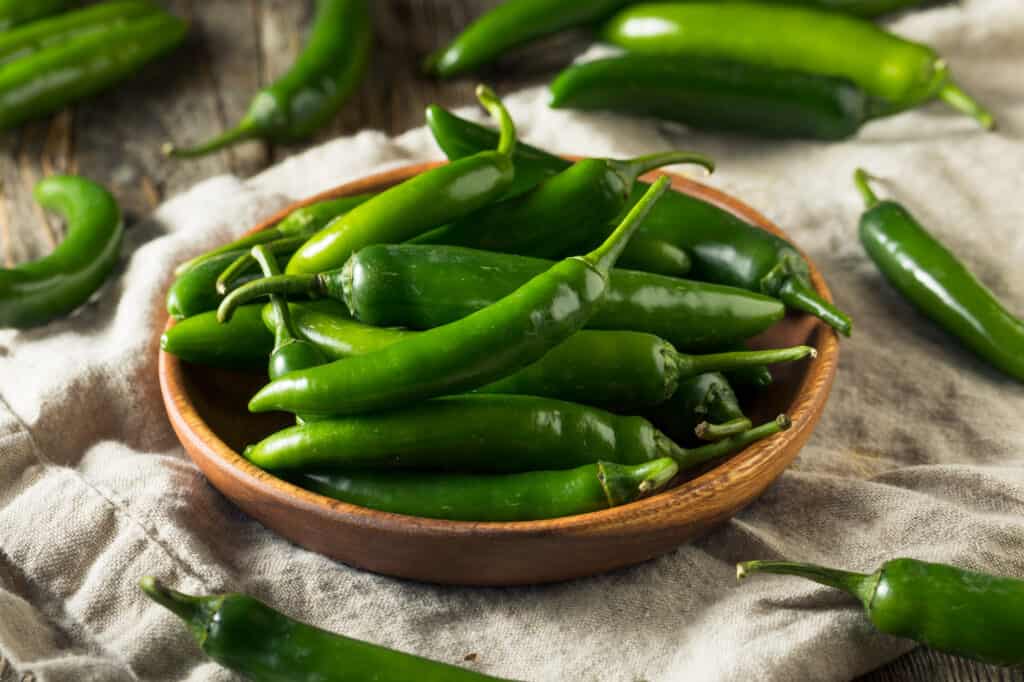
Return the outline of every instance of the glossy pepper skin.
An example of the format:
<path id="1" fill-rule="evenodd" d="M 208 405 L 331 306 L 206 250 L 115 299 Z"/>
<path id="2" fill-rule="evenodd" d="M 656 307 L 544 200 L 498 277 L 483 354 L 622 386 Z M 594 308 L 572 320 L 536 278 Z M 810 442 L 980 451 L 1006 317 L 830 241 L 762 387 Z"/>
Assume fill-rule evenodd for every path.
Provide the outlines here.
<path id="1" fill-rule="evenodd" d="M 478 18 L 446 47 L 429 56 L 423 67 L 427 73 L 447 78 L 474 70 L 493 61 L 504 52 L 512 48 L 567 29 L 595 23 L 627 4 L 630 0 L 588 0 L 584 2 L 557 0 L 509 0 Z"/>
<path id="2" fill-rule="evenodd" d="M 366 69 L 372 42 L 372 25 L 368 0 L 317 0 L 315 17 L 309 37 L 298 59 L 282 77 L 256 94 L 242 120 L 235 128 L 197 147 L 183 149 L 168 145 L 164 151 L 172 156 L 188 158 L 202 156 L 243 140 L 259 138 L 278 143 L 300 142 L 310 137 L 333 117 L 359 84 Z"/>
<path id="3" fill-rule="evenodd" d="M 407 245 L 379 245 L 360 250 L 343 269 L 329 279 L 326 291 L 333 297 L 343 298 L 356 319 L 378 326 L 404 326 L 416 329 L 427 329 L 458 320 L 501 298 L 551 265 L 551 261 L 452 247 L 434 247 Z M 776 300 L 741 289 L 634 271 L 613 269 L 605 301 L 586 325 L 592 329 L 632 330 L 651 333 L 665 339 L 682 351 L 711 351 L 762 332 L 784 316 L 784 306 Z"/>
<path id="4" fill-rule="evenodd" d="M 698 279 L 739 287 L 780 299 L 789 307 L 818 316 L 841 333 L 849 335 L 853 324 L 846 315 L 818 295 L 809 281 L 807 263 L 789 243 L 721 209 L 699 199 L 676 192 L 669 192 L 652 211 L 639 236 L 668 243 L 687 252 L 692 263 L 691 276 Z M 429 107 L 427 114 L 428 125 L 445 154 L 451 159 L 474 153 L 480 144 L 492 144 L 496 133 L 452 114 L 438 107 Z M 538 181 L 567 167 L 569 162 L 541 150 L 521 144 L 517 146 L 515 158 L 517 182 Z M 641 270 L 646 269 L 643 254 L 631 253 L 627 246 L 622 263 Z M 686 348 L 686 343 L 678 343 L 671 335 L 661 334 L 681 348 Z M 633 196 L 643 193 L 645 185 L 639 182 Z"/>
<path id="5" fill-rule="evenodd" d="M 453 245 L 544 258 L 557 258 L 589 248 L 604 239 L 627 208 L 637 178 L 645 173 L 670 164 L 695 163 L 712 172 L 714 165 L 711 159 L 687 152 L 665 152 L 624 161 L 594 158 L 581 160 L 522 195 L 484 207 L 454 222 L 415 239 L 411 243 Z"/>
<path id="6" fill-rule="evenodd" d="M 65 11 L 76 4 L 76 0 L 0 0 L 0 31 L 7 31 L 15 26 L 38 20 L 44 17 Z"/>
<path id="7" fill-rule="evenodd" d="M 739 434 L 751 428 L 752 424 L 743 412 L 736 395 L 725 376 L 718 372 L 708 372 L 681 380 L 676 391 L 669 400 L 649 411 L 652 422 L 677 442 L 685 444 L 693 441 L 695 436 L 705 440 L 717 440 Z"/>
<path id="8" fill-rule="evenodd" d="M 1017 666 L 1024 664 L 1024 618 L 1024 581 L 1007 577 L 998 577 L 945 565 L 903 558 L 886 561 L 880 569 L 871 574 L 854 573 L 808 564 L 780 561 L 752 561 L 737 565 L 738 579 L 757 572 L 799 576 L 844 591 L 860 600 L 872 624 L 881 632 L 914 640 L 937 650 L 996 665 Z"/>
<path id="9" fill-rule="evenodd" d="M 604 110 L 651 116 L 680 122 L 695 128 L 733 131 L 766 137 L 840 139 L 854 135 L 863 123 L 884 113 L 887 104 L 871 97 L 853 83 L 845 79 L 729 61 L 691 57 L 669 58 L 658 56 L 629 54 L 570 66 L 551 83 L 550 107 L 590 110 Z"/>
<path id="10" fill-rule="evenodd" d="M 344 471 L 376 471 L 403 470 L 487 473 L 508 473 L 568 469 L 601 461 L 635 465 L 669 456 L 683 470 L 735 453 L 753 442 L 789 427 L 785 416 L 729 439 L 688 450 L 679 447 L 642 417 L 621 416 L 576 403 L 524 395 L 465 395 L 435 399 L 415 406 L 381 413 L 329 419 L 285 429 L 246 449 L 245 456 L 256 465 L 271 471 L 335 470 Z"/>
<path id="11" fill-rule="evenodd" d="M 687 378 L 710 370 L 750 366 L 762 363 L 787 362 L 814 355 L 814 349 L 805 346 L 749 352 L 732 352 L 704 355 L 684 355 L 659 337 L 641 332 L 581 330 L 529 366 L 478 389 L 473 393 L 543 396 L 597 406 L 614 411 L 627 411 L 661 404 L 676 392 L 678 385 Z M 366 353 L 415 336 L 420 332 L 369 326 L 344 317 L 346 308 L 330 300 L 316 302 L 319 306 L 301 303 L 289 306 L 296 334 L 314 344 L 334 360 Z M 279 314 L 273 307 L 265 307 L 264 320 L 271 329 L 279 325 Z"/>
<path id="12" fill-rule="evenodd" d="M 181 19 L 163 12 L 157 12 L 95 32 L 70 39 L 4 65 L 0 72 L 0 129 L 10 128 L 23 122 L 55 112 L 68 104 L 101 91 L 136 72 L 146 63 L 177 46 L 184 38 L 188 26 Z"/>
<path id="13" fill-rule="evenodd" d="M 610 271 L 622 249 L 645 218 L 649 207 L 667 190 L 666 180 L 657 182 L 602 245 L 587 255 L 564 259 L 493 304 L 469 316 L 372 353 L 289 374 L 267 385 L 250 402 L 250 410 L 257 412 L 280 409 L 313 415 L 352 414 L 388 409 L 442 395 L 457 393 L 480 387 L 529 365 L 581 328 L 603 301 Z M 230 313 L 233 293 L 226 298 L 219 311 L 226 318 Z"/>
<path id="14" fill-rule="evenodd" d="M 118 261 L 124 229 L 119 206 L 111 194 L 100 185 L 79 176 L 56 175 L 42 180 L 33 188 L 36 201 L 44 208 L 58 213 L 66 220 L 68 228 L 66 237 L 49 256 L 8 269 L 0 268 L 0 327 L 24 328 L 44 324 L 52 319 L 69 313 L 87 301 L 109 276 Z"/>
<path id="15" fill-rule="evenodd" d="M 975 118 L 985 129 L 994 127 L 994 118 L 954 83 L 946 63 L 929 47 L 900 38 L 867 21 L 854 17 L 807 8 L 758 3 L 733 3 L 690 2 L 637 4 L 611 18 L 602 31 L 604 39 L 631 52 L 669 57 L 692 56 L 734 60 L 755 65 L 815 73 L 849 79 L 874 97 L 887 101 L 893 111 L 908 109 L 938 97 L 958 110 Z"/>
<path id="16" fill-rule="evenodd" d="M 325 496 L 366 507 L 397 514 L 462 521 L 493 522 L 525 521 L 557 518 L 606 509 L 628 503 L 664 487 L 677 473 L 677 465 L 672 459 L 665 458 L 631 466 L 603 462 L 581 466 L 575 469 L 498 475 L 483 475 L 436 473 L 393 473 L 363 472 L 294 474 L 287 480 Z"/>
<path id="17" fill-rule="evenodd" d="M 335 634 L 292 619 L 250 596 L 235 593 L 204 596 L 193 596 L 169 589 L 151 576 L 140 579 L 140 587 L 149 597 L 171 611 L 183 620 L 203 651 L 213 660 L 255 682 L 282 682 L 296 680 L 326 682 L 359 682 L 365 680 L 380 682 L 468 682 L 501 681 L 497 678 Z"/>
<path id="18" fill-rule="evenodd" d="M 489 88 L 478 86 L 477 96 L 483 106 L 500 122 L 501 132 L 496 148 L 483 151 L 454 163 L 431 169 L 385 191 L 328 225 L 306 243 L 290 261 L 286 271 L 290 274 L 314 273 L 342 266 L 353 252 L 369 244 L 401 242 L 465 216 L 495 201 L 508 190 L 515 173 L 511 157 L 516 145 L 514 124 L 501 102 Z"/>
<path id="19" fill-rule="evenodd" d="M 178 322 L 162 334 L 160 342 L 162 350 L 193 364 L 229 369 L 254 370 L 261 371 L 267 369 L 267 360 L 275 345 L 275 337 L 263 324 L 260 305 L 241 306 L 229 322 L 221 324 L 218 320 L 215 311 L 204 312 Z"/>
<path id="20" fill-rule="evenodd" d="M 862 170 L 857 170 L 855 180 L 869 207 L 860 219 L 859 234 L 864 248 L 889 282 L 918 309 L 992 365 L 1020 381 L 1024 381 L 1024 321 L 1014 315 L 947 249 L 921 226 L 904 207 L 894 201 L 879 201 L 868 185 L 868 175 Z"/>
<path id="21" fill-rule="evenodd" d="M 778 4 L 800 5 L 825 10 L 844 13 L 864 17 L 874 17 L 889 13 L 922 5 L 932 0 L 786 0 Z M 777 0 L 761 0 L 765 2 L 774 2 Z"/>
<path id="22" fill-rule="evenodd" d="M 0 19 L 0 65 L 31 56 L 49 47 L 58 46 L 81 36 L 107 31 L 141 17 L 159 13 L 159 8 L 148 0 L 121 0 L 112 2 L 107 2 L 57 16 L 36 20 L 12 30 L 2 29 L 3 19 Z M 44 8 L 48 2 L 26 2 L 22 0 L 11 0 L 23 8 Z M 4 17 L 4 1 L 0 0 L 0 17 Z M 55 6 L 61 3 L 48 3 Z M 69 6 L 73 3 L 63 3 Z"/>

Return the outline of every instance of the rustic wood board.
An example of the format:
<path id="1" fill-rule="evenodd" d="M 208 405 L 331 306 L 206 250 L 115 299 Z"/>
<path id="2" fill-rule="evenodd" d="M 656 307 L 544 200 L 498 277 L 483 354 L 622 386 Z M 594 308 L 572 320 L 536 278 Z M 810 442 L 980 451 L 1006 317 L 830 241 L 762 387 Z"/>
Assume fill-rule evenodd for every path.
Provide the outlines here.
<path id="1" fill-rule="evenodd" d="M 0 134 L 0 264 L 9 265 L 46 254 L 62 235 L 60 223 L 46 217 L 31 200 L 31 188 L 38 179 L 54 172 L 79 172 L 110 187 L 120 200 L 130 223 L 165 199 L 210 176 L 227 172 L 248 176 L 303 148 L 251 143 L 196 161 L 169 161 L 160 155 L 160 144 L 170 139 L 183 144 L 201 141 L 225 129 L 243 114 L 253 90 L 285 71 L 300 48 L 312 13 L 312 3 L 305 0 L 164 0 L 168 8 L 193 22 L 187 46 L 113 91 L 40 121 Z M 451 37 L 473 17 L 499 2 L 495 0 L 374 0 L 376 42 L 370 74 L 345 110 L 310 145 L 370 127 L 394 134 L 422 124 L 426 104 L 463 105 L 473 102 L 471 78 L 442 84 L 419 77 L 416 68 L 422 56 Z M 1024 675 L 920 649 L 861 679 L 865 682 L 906 682 L 914 679 L 942 682 L 1007 682 L 1024 679 Z M 543 49 L 513 56 L 488 74 L 488 81 L 504 92 L 545 80 L 568 55 L 585 45 L 580 37 L 570 36 L 546 41 Z"/>

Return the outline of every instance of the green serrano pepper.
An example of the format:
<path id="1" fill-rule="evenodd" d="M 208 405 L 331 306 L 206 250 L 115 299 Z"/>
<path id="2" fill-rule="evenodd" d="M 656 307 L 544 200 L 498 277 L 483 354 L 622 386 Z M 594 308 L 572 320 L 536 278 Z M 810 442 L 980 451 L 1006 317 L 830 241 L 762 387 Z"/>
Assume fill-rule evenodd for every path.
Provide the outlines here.
<path id="1" fill-rule="evenodd" d="M 643 417 L 618 415 L 576 403 L 525 395 L 467 395 L 440 398 L 402 409 L 317 421 L 281 430 L 245 450 L 245 456 L 259 467 L 273 471 L 338 470 L 346 471 L 403 470 L 484 473 L 508 473 L 567 469 L 603 461 L 634 465 L 668 457 L 683 471 L 736 452 L 758 440 L 788 428 L 789 422 L 784 416 L 736 436 L 688 450 L 681 448 Z"/>
<path id="2" fill-rule="evenodd" d="M 756 65 L 810 72 L 849 79 L 873 96 L 887 101 L 893 110 L 904 110 L 938 97 L 959 111 L 973 117 L 987 129 L 995 125 L 992 115 L 956 85 L 945 62 L 929 47 L 900 38 L 865 20 L 808 8 L 754 3 L 687 3 L 640 4 L 625 9 L 609 21 L 602 32 L 605 40 L 636 53 L 676 57 L 689 56 L 729 59 Z"/>
<path id="3" fill-rule="evenodd" d="M 71 38 L 4 65 L 0 70 L 0 129 L 10 128 L 25 121 L 52 113 L 72 102 L 94 94 L 134 73 L 145 63 L 177 46 L 184 38 L 188 27 L 181 19 L 163 12 L 155 12 L 114 26 L 108 29 Z"/>
<path id="4" fill-rule="evenodd" d="M 250 410 L 257 412 L 280 409 L 314 415 L 353 414 L 393 408 L 442 395 L 458 393 L 482 386 L 530 365 L 582 327 L 604 299 L 610 272 L 620 252 L 646 216 L 649 209 L 667 189 L 667 178 L 657 181 L 601 246 L 584 256 L 571 257 L 561 261 L 488 307 L 471 315 L 374 352 L 287 375 L 265 386 L 250 402 Z M 230 295 L 218 311 L 228 317 L 232 306 Z"/>
<path id="5" fill-rule="evenodd" d="M 111 194 L 100 185 L 78 176 L 51 176 L 39 182 L 34 189 L 35 200 L 44 208 L 64 216 L 68 226 L 67 236 L 49 256 L 8 269 L 0 268 L 0 327 L 27 327 L 44 324 L 54 318 L 69 313 L 87 301 L 109 276 L 118 261 L 124 229 L 118 204 Z"/>
<path id="6" fill-rule="evenodd" d="M 352 253 L 368 244 L 401 242 L 458 219 L 490 204 L 506 193 L 515 175 L 512 157 L 516 144 L 514 123 L 499 99 L 488 87 L 478 86 L 477 96 L 481 104 L 500 122 L 501 132 L 495 149 L 483 151 L 470 157 L 427 171 L 383 192 L 325 227 L 294 255 L 287 268 L 289 274 L 313 273 L 342 266 Z"/>
<path id="7" fill-rule="evenodd" d="M 94 5 L 81 10 L 33 22 L 13 30 L 3 30 L 4 1 L 0 1 L 0 33 L 0 65 L 30 56 L 52 46 L 57 46 L 84 35 L 107 31 L 116 26 L 120 26 L 140 17 L 159 13 L 159 9 L 150 0 L 125 0 Z M 24 8 L 45 6 L 47 2 L 26 2 L 22 0 L 12 0 Z"/>
<path id="8" fill-rule="evenodd" d="M 622 411 L 659 405 L 674 394 L 684 379 L 710 371 L 797 360 L 815 354 L 814 349 L 806 346 L 757 351 L 694 355 L 679 353 L 672 345 L 658 337 L 643 332 L 581 330 L 531 365 L 509 376 L 473 391 L 478 393 L 544 396 Z M 373 327 L 342 317 L 345 308 L 331 301 L 322 301 L 320 306 L 297 304 L 290 306 L 296 334 L 316 345 L 333 360 L 371 352 L 414 336 L 421 332 Z M 267 305 L 264 310 L 264 321 L 272 330 L 280 326 L 280 315 L 276 308 Z"/>
<path id="9" fill-rule="evenodd" d="M 847 336 L 852 328 L 851 319 L 815 292 L 809 278 L 807 264 L 793 246 L 784 240 L 702 200 L 676 192 L 669 192 L 652 211 L 640 234 L 642 238 L 659 240 L 685 250 L 693 261 L 691 274 L 694 278 L 747 289 L 780 299 L 788 306 L 817 316 Z M 448 157 L 454 159 L 478 152 L 478 146 L 493 144 L 495 132 L 460 118 L 438 107 L 429 107 L 427 114 L 428 124 L 439 145 Z M 519 183 L 537 182 L 568 167 L 568 161 L 520 143 L 515 152 L 516 175 Z M 623 262 L 637 269 L 645 270 L 643 254 L 631 253 L 627 246 Z M 686 348 L 669 334 L 660 333 L 679 347 Z M 638 182 L 634 198 L 644 191 L 645 185 Z"/>
<path id="10" fill-rule="evenodd" d="M 892 285 L 922 312 L 991 364 L 1020 381 L 1024 381 L 1024 322 L 1015 316 L 946 248 L 922 227 L 904 207 L 894 201 L 879 201 L 870 188 L 867 173 L 858 168 L 854 179 L 869 208 L 860 219 L 859 234 L 865 250 Z"/>
<path id="11" fill-rule="evenodd" d="M 666 152 L 623 161 L 608 159 L 585 159 L 541 183 L 525 194 L 487 206 L 459 220 L 414 239 L 410 243 L 457 245 L 491 251 L 547 258 L 558 258 L 591 246 L 603 239 L 625 211 L 637 178 L 645 173 L 669 164 L 695 163 L 710 171 L 715 167 L 711 160 L 699 155 L 683 152 Z"/>
<path id="12" fill-rule="evenodd" d="M 677 389 L 670 399 L 650 411 L 650 417 L 654 424 L 678 443 L 687 443 L 693 440 L 695 435 L 699 438 L 707 440 L 718 440 L 739 434 L 751 428 L 753 423 L 745 415 L 733 390 L 725 376 L 717 372 L 709 372 L 681 380 Z"/>
<path id="13" fill-rule="evenodd" d="M 839 589 L 855 597 L 861 602 L 870 621 L 881 632 L 915 640 L 937 650 L 997 665 L 1016 666 L 1024 664 L 1024 620 L 1019 616 L 1024 610 L 1024 581 L 1007 577 L 998 577 L 945 565 L 904 558 L 886 561 L 880 569 L 871 574 L 855 573 L 808 564 L 780 561 L 750 561 L 737 565 L 737 577 L 741 579 L 752 573 L 762 572 L 796 576 Z"/>
<path id="14" fill-rule="evenodd" d="M 890 106 L 883 100 L 874 98 L 846 79 L 721 60 L 687 57 L 671 58 L 629 54 L 575 65 L 560 73 L 551 86 L 550 107 L 589 110 L 608 110 L 678 121 L 695 128 L 735 131 L 773 137 L 803 137 L 825 139 L 840 139 L 852 135 L 867 121 L 889 113 Z"/>
<path id="15" fill-rule="evenodd" d="M 261 138 L 280 143 L 300 142 L 310 137 L 334 116 L 358 85 L 366 69 L 372 40 L 372 26 L 369 5 L 365 0 L 317 0 L 315 17 L 309 38 L 299 58 L 287 73 L 255 96 L 241 122 L 233 129 L 197 147 L 181 150 L 171 144 L 165 145 L 165 153 L 177 157 L 199 157 L 243 140 Z"/>
<path id="16" fill-rule="evenodd" d="M 223 594 L 207 596 L 192 596 L 169 589 L 149 575 L 140 580 L 140 588 L 152 599 L 182 619 L 205 653 L 216 662 L 247 677 L 254 682 L 289 682 L 295 680 L 326 682 L 356 682 L 366 680 L 377 682 L 503 682 L 497 678 L 328 632 L 292 619 L 249 596 L 241 594 Z"/>
<path id="17" fill-rule="evenodd" d="M 228 323 L 219 323 L 215 311 L 206 312 L 181 320 L 162 334 L 160 341 L 161 349 L 193 364 L 230 369 L 263 370 L 267 369 L 267 360 L 275 345 L 275 336 L 267 330 L 262 320 L 261 305 L 240 307 Z"/>
<path id="18" fill-rule="evenodd" d="M 602 510 L 631 502 L 666 486 L 675 476 L 678 467 L 672 459 L 664 458 L 632 466 L 601 462 L 568 470 L 531 472 L 499 475 L 482 475 L 435 473 L 383 473 L 369 472 L 294 474 L 287 480 L 322 495 L 377 510 L 420 517 L 483 522 L 527 521 L 562 517 Z"/>
<path id="19" fill-rule="evenodd" d="M 73 6 L 77 0 L 0 0 L 0 31 L 9 31 L 12 27 L 35 21 L 44 17 L 62 12 Z"/>

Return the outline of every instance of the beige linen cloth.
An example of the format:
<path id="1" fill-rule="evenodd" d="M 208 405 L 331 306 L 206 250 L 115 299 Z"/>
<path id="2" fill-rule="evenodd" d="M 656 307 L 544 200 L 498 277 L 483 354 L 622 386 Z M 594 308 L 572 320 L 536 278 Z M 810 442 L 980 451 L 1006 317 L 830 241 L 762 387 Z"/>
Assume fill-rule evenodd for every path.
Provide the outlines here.
<path id="1" fill-rule="evenodd" d="M 1024 4 L 1019 0 L 976 0 L 960 6 L 934 7 L 894 21 L 899 33 L 934 44 L 950 61 L 959 77 L 1001 119 L 1002 131 L 989 135 L 939 104 L 870 125 L 855 139 L 840 143 L 766 142 L 695 133 L 648 120 L 547 110 L 541 88 L 507 98 L 524 140 L 564 152 L 622 157 L 677 147 L 706 151 L 720 162 L 711 184 L 744 199 L 783 226 L 822 268 L 840 305 L 856 320 L 853 338 L 843 340 L 839 372 L 826 413 L 796 463 L 752 506 L 709 536 L 646 564 L 594 578 L 538 588 L 470 589 L 432 586 L 368 574 L 299 548 L 249 519 L 212 488 L 188 460 L 168 425 L 160 399 L 156 367 L 164 297 L 175 263 L 236 235 L 286 203 L 351 179 L 410 162 L 441 157 L 426 130 L 416 129 L 394 139 L 371 131 L 325 144 L 249 180 L 215 177 L 161 206 L 148 221 L 130 228 L 121 269 L 96 300 L 72 317 L 29 332 L 0 330 L 0 654 L 9 679 L 197 681 L 237 679 L 204 657 L 175 617 L 142 597 L 135 583 L 142 574 L 155 574 L 174 586 L 192 592 L 245 591 L 317 626 L 505 677 L 544 681 L 843 680 L 862 674 L 910 650 L 912 643 L 875 634 L 850 599 L 795 579 L 764 576 L 737 586 L 733 566 L 739 559 L 787 557 L 870 571 L 889 557 L 911 556 L 1024 578 L 1024 387 L 989 368 L 920 316 L 883 281 L 856 241 L 856 222 L 863 206 L 850 181 L 854 166 L 863 165 L 886 180 L 878 190 L 901 201 L 971 265 L 1009 306 L 1024 315 Z"/>

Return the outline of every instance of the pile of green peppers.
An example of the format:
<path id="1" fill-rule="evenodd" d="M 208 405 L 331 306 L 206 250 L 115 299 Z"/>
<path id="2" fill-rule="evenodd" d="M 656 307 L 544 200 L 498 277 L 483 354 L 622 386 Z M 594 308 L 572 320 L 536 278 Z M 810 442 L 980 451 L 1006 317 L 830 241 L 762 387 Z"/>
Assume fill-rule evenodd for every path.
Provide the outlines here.
<path id="1" fill-rule="evenodd" d="M 162 349 L 192 363 L 266 372 L 271 381 L 250 400 L 250 411 L 291 411 L 297 423 L 248 446 L 244 455 L 254 464 L 304 488 L 351 503 L 398 514 L 478 522 L 525 521 L 592 512 L 632 501 L 790 426 L 785 415 L 757 426 L 744 414 L 734 384 L 749 392 L 772 381 L 767 365 L 814 357 L 810 346 L 748 351 L 743 343 L 782 319 L 788 299 L 778 290 L 681 278 L 703 266 L 698 249 L 678 244 L 647 228 L 683 197 L 669 189 L 666 177 L 648 187 L 637 176 L 666 164 L 693 163 L 712 169 L 711 161 L 695 153 L 671 152 L 629 160 L 586 158 L 572 165 L 557 160 L 538 173 L 528 160 L 545 153 L 518 145 L 513 121 L 496 95 L 481 86 L 478 99 L 499 124 L 499 133 L 484 130 L 484 146 L 378 194 L 338 198 L 301 207 L 273 227 L 194 258 L 181 266 L 168 295 L 168 312 L 179 320 L 162 338 Z M 824 310 L 835 310 L 812 291 L 805 264 L 791 247 L 773 237 L 767 249 L 761 241 L 736 239 L 735 247 Z M 629 253 L 631 266 L 649 270 L 615 267 Z"/>

